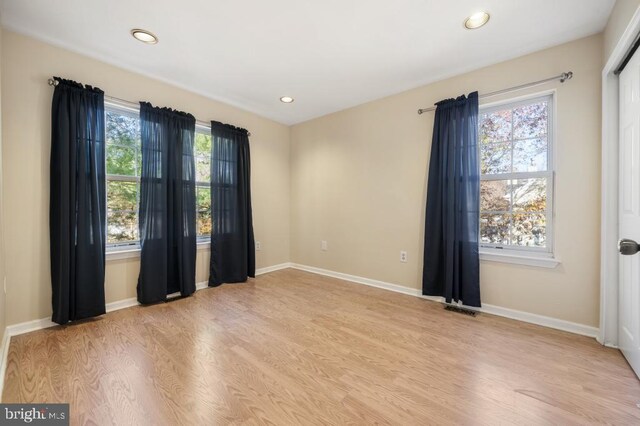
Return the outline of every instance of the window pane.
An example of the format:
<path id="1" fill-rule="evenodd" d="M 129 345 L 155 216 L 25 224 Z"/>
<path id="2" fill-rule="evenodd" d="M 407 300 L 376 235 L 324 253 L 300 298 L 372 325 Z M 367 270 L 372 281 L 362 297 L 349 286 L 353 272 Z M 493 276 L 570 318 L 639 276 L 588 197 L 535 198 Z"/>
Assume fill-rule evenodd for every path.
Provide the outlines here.
<path id="1" fill-rule="evenodd" d="M 546 138 L 540 138 L 538 139 L 528 139 L 514 142 L 513 149 L 513 172 L 526 172 L 547 171 L 547 142 Z"/>
<path id="2" fill-rule="evenodd" d="M 106 113 L 106 134 L 107 144 L 115 144 L 135 148 L 139 147 L 140 143 L 140 128 L 139 117 L 131 115 L 125 115 L 121 113 L 107 110 Z"/>
<path id="3" fill-rule="evenodd" d="M 480 243 L 501 244 L 509 244 L 509 214 L 480 214 Z"/>
<path id="4" fill-rule="evenodd" d="M 546 220 L 550 207 L 551 199 L 547 199 L 547 192 L 552 190 L 552 181 L 547 176 L 537 177 L 550 169 L 549 158 L 549 149 L 553 142 L 549 133 L 551 104 L 549 97 L 532 101 L 528 104 L 519 103 L 514 106 L 506 105 L 500 110 L 484 113 L 480 112 L 478 126 L 481 168 L 481 174 L 485 178 L 480 183 L 480 242 L 488 245 L 522 247 L 546 247 Z M 510 180 L 485 180 L 490 176 L 495 176 L 510 173 Z"/>
<path id="5" fill-rule="evenodd" d="M 531 138 L 546 135 L 547 131 L 547 117 L 548 113 L 547 102 L 542 102 L 538 103 L 526 105 L 513 109 L 514 138 L 517 139 Z"/>
<path id="6" fill-rule="evenodd" d="M 197 211 L 211 210 L 211 192 L 209 187 L 201 186 L 196 186 L 196 201 Z"/>
<path id="7" fill-rule="evenodd" d="M 210 236 L 212 227 L 211 212 L 210 210 L 205 210 L 197 212 L 197 235 L 203 237 Z"/>
<path id="8" fill-rule="evenodd" d="M 196 198 L 197 220 L 197 236 L 210 236 L 212 227 L 211 214 L 211 194 L 210 187 L 206 186 L 196 186 Z"/>
<path id="9" fill-rule="evenodd" d="M 480 120 L 480 139 L 481 143 L 485 143 L 499 141 L 506 141 L 511 139 L 512 114 L 511 110 L 503 110 L 481 115 Z"/>
<path id="10" fill-rule="evenodd" d="M 124 147 L 116 145 L 107 144 L 106 149 L 106 164 L 107 174 L 131 176 L 139 176 L 139 169 L 138 158 L 140 157 L 137 153 L 137 149 L 135 148 Z"/>
<path id="11" fill-rule="evenodd" d="M 211 178 L 211 168 L 210 157 L 195 157 L 196 173 L 196 182 L 210 182 Z"/>
<path id="12" fill-rule="evenodd" d="M 136 212 L 109 211 L 107 214 L 107 243 L 117 243 L 138 240 L 138 216 Z"/>
<path id="13" fill-rule="evenodd" d="M 108 174 L 127 176 L 140 176 L 141 162 L 141 153 L 139 117 L 135 114 L 130 114 L 117 111 L 106 110 L 106 170 Z M 133 242 L 138 240 L 138 200 L 139 184 L 135 182 L 108 180 L 107 185 L 107 243 Z"/>
<path id="14" fill-rule="evenodd" d="M 546 209 L 546 178 L 534 178 L 532 179 L 515 179 L 511 181 L 513 204 L 513 212 L 544 212 Z"/>
<path id="15" fill-rule="evenodd" d="M 536 247 L 545 247 L 546 241 L 546 218 L 544 214 L 515 214 L 513 217 L 511 229 L 511 240 L 513 245 Z"/>
<path id="16" fill-rule="evenodd" d="M 194 147 L 196 156 L 201 156 L 207 158 L 211 158 L 211 135 L 202 133 L 195 133 L 195 142 Z"/>
<path id="17" fill-rule="evenodd" d="M 494 143 L 490 144 L 484 144 L 481 148 L 481 174 L 490 174 L 509 173 L 511 170 L 511 145 L 508 143 Z"/>
<path id="18" fill-rule="evenodd" d="M 137 211 L 138 207 L 138 192 L 139 186 L 137 182 L 107 181 L 107 209 L 111 211 L 120 210 L 124 210 Z"/>
<path id="19" fill-rule="evenodd" d="M 481 211 L 510 211 L 510 188 L 508 180 L 497 180 L 495 181 L 481 181 L 480 187 L 481 193 Z"/>

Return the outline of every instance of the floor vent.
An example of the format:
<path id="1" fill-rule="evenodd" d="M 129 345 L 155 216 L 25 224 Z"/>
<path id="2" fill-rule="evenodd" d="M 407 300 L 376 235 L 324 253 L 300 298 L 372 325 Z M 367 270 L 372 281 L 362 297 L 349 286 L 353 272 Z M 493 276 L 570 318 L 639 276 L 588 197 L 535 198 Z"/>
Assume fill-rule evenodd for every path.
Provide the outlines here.
<path id="1" fill-rule="evenodd" d="M 476 316 L 477 312 L 472 310 L 459 307 L 451 305 L 446 305 L 445 308 L 446 310 L 466 315 L 474 317 Z"/>

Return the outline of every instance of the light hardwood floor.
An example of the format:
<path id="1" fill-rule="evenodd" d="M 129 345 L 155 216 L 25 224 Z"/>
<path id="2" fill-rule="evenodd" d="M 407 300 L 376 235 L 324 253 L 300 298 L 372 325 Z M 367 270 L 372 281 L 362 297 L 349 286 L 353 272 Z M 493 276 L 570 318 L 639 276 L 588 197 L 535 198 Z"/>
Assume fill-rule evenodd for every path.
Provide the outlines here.
<path id="1" fill-rule="evenodd" d="M 474 318 L 446 311 L 438 303 L 294 270 L 284 270 L 261 276 L 251 282 L 198 291 L 193 297 L 153 306 L 129 308 L 75 325 L 51 328 L 15 337 L 11 341 L 3 397 L 4 402 L 70 402 L 72 424 L 204 425 L 225 424 L 397 424 L 402 425 L 451 424 L 640 424 L 640 384 L 618 351 L 600 346 L 593 339 L 484 314 Z"/>

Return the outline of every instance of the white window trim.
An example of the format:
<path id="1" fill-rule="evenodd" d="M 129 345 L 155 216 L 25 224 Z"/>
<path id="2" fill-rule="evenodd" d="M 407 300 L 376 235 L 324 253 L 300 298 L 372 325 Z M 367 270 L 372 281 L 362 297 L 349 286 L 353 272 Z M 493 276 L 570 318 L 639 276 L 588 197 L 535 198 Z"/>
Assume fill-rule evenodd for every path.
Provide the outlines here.
<path id="1" fill-rule="evenodd" d="M 211 135 L 211 127 L 198 124 L 196 124 L 195 133 L 199 133 Z M 199 250 L 201 244 L 208 244 L 210 248 L 210 244 L 211 236 L 197 236 L 199 246 Z M 197 194 L 197 187 L 205 188 L 211 188 L 211 182 L 206 182 L 196 181 L 196 196 Z M 195 140 L 194 142 L 194 158 L 204 158 L 203 156 L 195 155 Z M 196 202 L 196 216 L 199 212 L 197 203 Z M 209 160 L 211 161 L 211 157 Z M 196 223 L 196 229 L 197 225 Z M 196 232 L 197 233 L 197 228 Z"/>
<path id="2" fill-rule="evenodd" d="M 135 258 L 139 258 L 141 253 L 141 248 L 139 244 L 134 245 L 117 247 L 111 249 L 107 249 L 106 254 L 106 262 Z M 210 250 L 210 238 L 206 239 L 202 238 L 197 240 L 197 251 L 206 251 Z"/>
<path id="3" fill-rule="evenodd" d="M 115 253 L 121 253 L 123 257 L 128 253 L 139 249 L 139 240 L 128 241 L 115 243 L 106 243 L 106 253 L 107 259 L 112 259 Z M 108 111 L 111 111 L 119 113 L 123 115 L 139 117 L 139 109 L 128 106 L 115 102 L 105 100 L 105 116 Z M 106 176 L 105 183 L 108 187 L 108 182 L 112 181 L 129 182 L 140 182 L 140 176 L 117 175 L 107 174 Z M 105 231 L 105 239 L 107 238 L 106 229 Z"/>
<path id="4" fill-rule="evenodd" d="M 120 260 L 124 259 L 140 257 L 140 246 L 137 244 L 133 245 L 128 246 L 108 247 L 106 251 L 106 261 Z"/>
<path id="5" fill-rule="evenodd" d="M 550 99 L 548 139 L 551 143 L 548 152 L 547 164 L 548 170 L 543 172 L 513 173 L 490 175 L 481 175 L 480 180 L 498 180 L 531 177 L 547 177 L 548 181 L 547 188 L 547 201 L 550 205 L 546 212 L 547 232 L 547 248 L 503 246 L 479 243 L 479 250 L 480 260 L 547 268 L 554 268 L 562 262 L 555 255 L 554 235 L 555 205 L 554 199 L 556 183 L 555 174 L 555 152 L 557 143 L 556 130 L 557 97 L 555 90 L 550 90 L 481 105 L 479 109 L 479 114 L 491 112 L 507 107 L 512 108 L 539 100 Z"/>
<path id="6" fill-rule="evenodd" d="M 533 253 L 520 250 L 503 250 L 492 248 L 481 247 L 480 249 L 479 256 L 481 261 L 497 262 L 547 268 L 554 268 L 562 262 L 550 253 Z"/>

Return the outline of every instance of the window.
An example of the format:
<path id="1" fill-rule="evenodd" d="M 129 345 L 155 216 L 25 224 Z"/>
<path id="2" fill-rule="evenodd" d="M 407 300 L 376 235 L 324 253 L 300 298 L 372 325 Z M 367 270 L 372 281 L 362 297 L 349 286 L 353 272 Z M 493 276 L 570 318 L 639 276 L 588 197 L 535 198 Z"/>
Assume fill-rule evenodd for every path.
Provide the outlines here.
<path id="1" fill-rule="evenodd" d="M 519 250 L 529 252 L 552 253 L 552 207 L 553 195 L 552 134 L 553 100 L 552 95 L 525 101 L 481 109 L 479 116 L 480 159 L 481 164 L 480 237 L 480 248 Z"/>
<path id="2" fill-rule="evenodd" d="M 196 171 L 196 187 L 197 219 L 196 223 L 197 227 L 197 235 L 199 239 L 203 239 L 210 238 L 212 228 L 211 205 L 211 190 L 210 186 L 211 180 L 211 155 L 212 141 L 209 129 L 203 128 L 198 128 L 195 135 L 194 152 Z"/>
<path id="3" fill-rule="evenodd" d="M 107 247 L 113 250 L 139 245 L 138 217 L 141 163 L 141 144 L 139 111 L 109 104 L 105 106 L 106 124 L 106 171 L 107 215 Z M 197 235 L 199 240 L 209 240 L 212 228 L 210 187 L 211 175 L 211 139 L 209 127 L 198 126 L 195 133 L 194 152 L 196 171 L 196 187 Z"/>
<path id="4" fill-rule="evenodd" d="M 138 113 L 109 107 L 106 110 L 106 171 L 107 215 L 107 245 L 112 247 L 117 246 L 137 245 L 139 241 L 138 218 L 138 205 L 140 184 L 141 154 L 140 126 Z"/>

